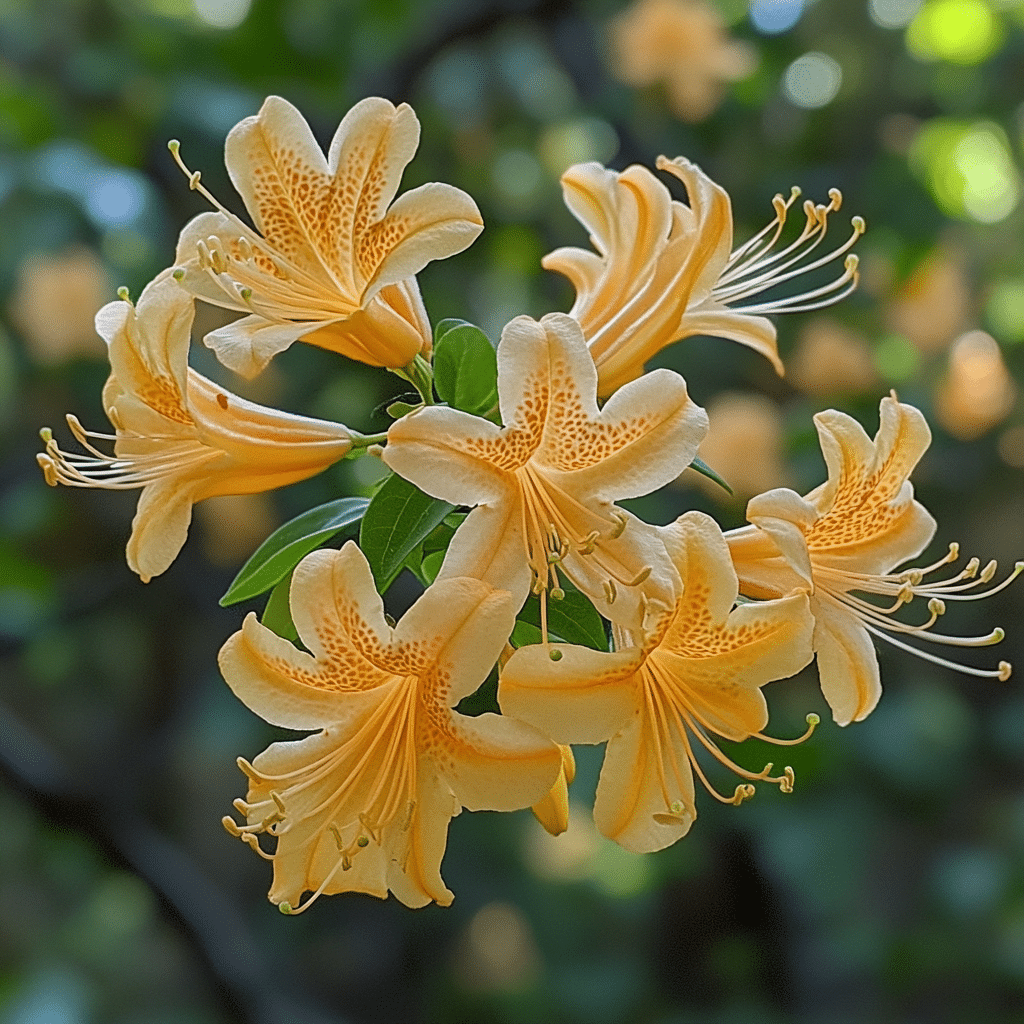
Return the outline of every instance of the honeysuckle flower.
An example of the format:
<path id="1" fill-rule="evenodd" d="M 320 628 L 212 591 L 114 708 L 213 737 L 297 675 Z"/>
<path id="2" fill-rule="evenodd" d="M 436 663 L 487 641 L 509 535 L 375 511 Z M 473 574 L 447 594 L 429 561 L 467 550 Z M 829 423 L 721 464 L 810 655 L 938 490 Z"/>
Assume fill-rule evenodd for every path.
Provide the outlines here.
<path id="1" fill-rule="evenodd" d="M 564 833 L 568 829 L 569 817 L 568 787 L 574 781 L 576 769 L 575 760 L 570 746 L 562 744 L 559 748 L 562 758 L 561 770 L 549 793 L 531 808 L 535 816 L 548 833 L 554 836 Z"/>
<path id="2" fill-rule="evenodd" d="M 96 314 L 96 329 L 107 343 L 112 372 L 103 391 L 103 405 L 116 433 L 103 434 L 85 430 L 74 415 L 68 415 L 69 427 L 87 454 L 60 450 L 49 429 L 43 432 L 47 450 L 37 457 L 49 484 L 108 489 L 142 489 L 127 548 L 127 564 L 146 582 L 169 567 L 185 542 L 194 503 L 213 496 L 250 494 L 280 487 L 317 474 L 345 456 L 353 447 L 354 435 L 343 425 L 269 409 L 235 396 L 186 365 L 194 310 L 192 299 L 165 274 L 146 287 L 136 306 L 125 299 L 109 303 Z M 97 448 L 93 441 L 113 442 L 112 456 Z"/>
<path id="3" fill-rule="evenodd" d="M 930 631 L 948 601 L 977 599 L 1003 589 L 1024 567 L 1019 561 L 1009 578 L 985 592 L 969 592 L 993 579 L 997 563 L 991 562 L 979 573 L 980 562 L 973 557 L 962 571 L 949 579 L 925 583 L 925 577 L 958 558 L 959 546 L 952 544 L 947 555 L 928 567 L 892 571 L 923 552 L 937 528 L 934 519 L 915 498 L 909 476 L 930 443 L 931 433 L 921 412 L 891 396 L 881 400 L 879 429 L 873 441 L 852 417 L 832 409 L 816 414 L 815 419 L 829 479 L 802 498 L 790 489 L 776 489 L 752 498 L 747 507 L 748 526 L 725 534 L 744 595 L 757 598 L 772 597 L 802 586 L 811 590 L 810 607 L 815 620 L 814 643 L 822 691 L 840 726 L 866 717 L 876 705 L 882 691 L 873 637 L 934 662 L 972 675 L 1008 678 L 1011 668 L 1005 661 L 991 671 L 961 665 L 907 644 L 901 637 L 969 647 L 997 643 L 1004 635 L 1000 628 L 983 637 L 960 638 Z M 894 618 L 894 613 L 917 597 L 926 600 L 930 617 L 923 624 L 909 625 Z M 866 597 L 892 602 L 887 607 Z"/>
<path id="4" fill-rule="evenodd" d="M 408 104 L 393 105 L 383 98 L 367 98 L 355 105 L 341 121 L 325 157 L 301 114 L 287 100 L 271 95 L 256 116 L 241 121 L 227 136 L 225 166 L 255 225 L 254 230 L 220 204 L 185 166 L 191 182 L 217 209 L 194 218 L 181 232 L 176 257 L 179 282 L 196 297 L 249 315 L 209 334 L 205 340 L 224 364 L 246 376 L 255 376 L 275 354 L 299 339 L 375 366 L 404 367 L 430 346 L 430 328 L 414 276 L 429 262 L 463 251 L 483 229 L 475 202 L 464 192 L 446 184 L 428 183 L 407 192 L 393 202 L 402 173 L 418 146 L 420 122 Z M 180 163 L 176 142 L 171 149 Z"/>
<path id="5" fill-rule="evenodd" d="M 249 780 L 248 796 L 234 805 L 248 822 L 240 827 L 229 816 L 224 826 L 274 862 L 270 900 L 287 912 L 300 912 L 324 892 L 361 891 L 384 898 L 390 889 L 405 905 L 448 904 L 454 899 L 439 875 L 450 819 L 463 809 L 516 810 L 542 800 L 563 767 L 559 749 L 528 725 L 493 713 L 468 718 L 451 710 L 459 700 L 475 690 L 491 670 L 513 626 L 516 609 L 510 595 L 472 578 L 451 578 L 432 584 L 395 627 L 389 626 L 366 559 L 352 541 L 339 551 L 321 550 L 308 555 L 295 569 L 290 592 L 291 613 L 306 651 L 297 649 L 249 616 L 220 652 L 220 665 L 226 682 L 247 706 L 274 726 L 317 731 L 303 739 L 274 743 L 251 763 L 238 761 Z M 267 834 L 277 843 L 273 854 L 260 849 L 260 836 Z"/>
<path id="6" fill-rule="evenodd" d="M 564 314 L 548 314 L 539 323 L 523 315 L 507 324 L 497 351 L 499 404 L 503 427 L 455 409 L 428 406 L 392 424 L 382 458 L 392 469 L 436 498 L 475 507 L 457 531 L 441 571 L 443 575 L 470 575 L 512 592 L 521 602 L 531 585 L 542 598 L 561 596 L 560 573 L 591 598 L 603 615 L 633 629 L 639 626 L 647 599 L 671 603 L 677 581 L 656 529 L 614 506 L 613 501 L 646 494 L 675 478 L 692 460 L 707 428 L 707 414 L 690 400 L 682 377 L 662 368 L 620 390 L 599 411 L 596 400 L 597 374 L 578 323 Z"/>
<path id="7" fill-rule="evenodd" d="M 840 247 L 816 259 L 808 258 L 825 237 L 829 215 L 840 208 L 842 194 L 833 188 L 828 205 L 804 202 L 806 223 L 799 237 L 780 251 L 773 253 L 799 189 L 786 200 L 777 195 L 773 201 L 775 217 L 762 231 L 733 251 L 732 205 L 726 192 L 686 159 L 658 157 L 657 167 L 684 182 L 690 205 L 672 199 L 667 187 L 645 168 L 636 164 L 619 173 L 592 162 L 572 166 L 561 176 L 566 205 L 589 232 L 595 252 L 572 247 L 559 248 L 543 258 L 543 267 L 566 275 L 578 293 L 570 314 L 579 321 L 599 372 L 599 394 L 607 395 L 641 374 L 645 363 L 668 344 L 699 333 L 738 341 L 767 357 L 782 374 L 774 325 L 763 314 L 811 310 L 837 302 L 857 285 L 857 256 L 846 255 L 843 274 L 825 286 L 771 301 L 746 301 L 763 292 L 844 256 L 864 230 L 863 219 L 854 217 L 852 234 Z"/>
<path id="8" fill-rule="evenodd" d="M 665 544 L 682 579 L 681 593 L 672 608 L 653 613 L 640 644 L 628 647 L 629 637 L 617 631 L 626 645 L 609 654 L 565 644 L 540 644 L 516 650 L 501 672 L 498 695 L 502 710 L 535 725 L 558 743 L 608 743 L 593 812 L 600 832 L 631 851 L 648 852 L 666 847 L 687 833 L 696 815 L 694 772 L 713 795 L 727 803 L 738 803 L 753 794 L 753 781 L 773 781 L 788 792 L 794 779 L 790 768 L 772 777 L 772 764 L 757 773 L 740 768 L 719 749 L 713 735 L 734 741 L 763 736 L 768 714 L 761 686 L 796 673 L 811 660 L 811 620 L 805 591 L 775 600 L 736 605 L 738 583 L 721 530 L 708 515 L 690 511 L 663 531 Z M 710 785 L 694 751 L 701 748 L 745 779 L 728 800 Z"/>

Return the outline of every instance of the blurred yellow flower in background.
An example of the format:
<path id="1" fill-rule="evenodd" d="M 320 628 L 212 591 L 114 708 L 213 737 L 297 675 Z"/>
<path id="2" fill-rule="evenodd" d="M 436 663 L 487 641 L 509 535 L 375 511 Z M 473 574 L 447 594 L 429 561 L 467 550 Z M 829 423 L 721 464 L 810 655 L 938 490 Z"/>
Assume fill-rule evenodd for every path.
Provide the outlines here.
<path id="1" fill-rule="evenodd" d="M 935 395 L 935 412 L 938 420 L 945 429 L 962 440 L 971 440 L 981 436 L 1004 420 L 1012 410 L 1017 397 L 1017 389 L 1003 359 L 999 345 L 992 336 L 983 331 L 975 330 L 962 335 L 953 345 L 949 353 L 947 369 Z"/>
<path id="2" fill-rule="evenodd" d="M 788 378 L 793 385 L 808 395 L 821 398 L 830 398 L 837 395 L 857 395 L 876 390 L 879 380 L 870 344 L 865 337 L 837 320 L 822 317 L 811 321 L 801 330 L 795 352 L 788 360 Z"/>
<path id="3" fill-rule="evenodd" d="M 9 307 L 12 322 L 24 338 L 31 358 L 40 365 L 52 365 L 65 362 L 77 356 L 103 358 L 106 351 L 94 325 L 95 314 L 109 299 L 112 291 L 108 274 L 101 260 L 93 250 L 82 246 L 58 254 L 34 256 L 26 260 L 19 269 L 17 286 Z"/>
<path id="4" fill-rule="evenodd" d="M 971 312 L 972 295 L 964 269 L 962 256 L 953 249 L 940 247 L 927 256 L 898 290 L 888 307 L 886 321 L 891 330 L 909 340 L 923 353 L 942 352 L 963 328 Z"/>
<path id="5" fill-rule="evenodd" d="M 757 67 L 757 52 L 750 44 L 730 39 L 720 14 L 707 0 L 639 0 L 609 24 L 612 73 L 630 87 L 664 84 L 670 108 L 683 120 L 696 123 L 709 116 L 721 101 L 727 85 L 748 76 Z"/>
<path id="6" fill-rule="evenodd" d="M 778 405 L 764 396 L 734 392 L 724 392 L 717 395 L 707 404 L 709 427 L 698 453 L 700 458 L 728 483 L 734 500 L 743 500 L 761 492 L 788 483 L 789 476 L 784 457 L 785 433 L 783 420 Z M 729 497 L 719 484 L 689 468 L 678 481 L 699 486 L 721 502 Z"/>

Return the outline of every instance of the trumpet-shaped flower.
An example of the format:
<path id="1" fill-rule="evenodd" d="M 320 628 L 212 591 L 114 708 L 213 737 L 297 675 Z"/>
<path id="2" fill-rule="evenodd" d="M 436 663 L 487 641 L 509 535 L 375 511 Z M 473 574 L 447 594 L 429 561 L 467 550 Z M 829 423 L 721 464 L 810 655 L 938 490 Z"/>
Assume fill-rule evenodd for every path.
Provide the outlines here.
<path id="1" fill-rule="evenodd" d="M 909 476 L 929 445 L 931 434 L 922 413 L 892 397 L 881 400 L 879 431 L 872 441 L 853 418 L 831 409 L 814 416 L 828 471 L 828 480 L 803 498 L 788 489 L 775 489 L 751 499 L 746 510 L 751 525 L 725 534 L 744 595 L 770 598 L 802 585 L 810 589 L 815 628 L 813 641 L 823 693 L 840 725 L 865 718 L 875 707 L 882 691 L 872 638 L 881 639 L 928 660 L 973 675 L 1007 678 L 1011 670 L 1007 661 L 990 671 L 957 664 L 906 643 L 904 637 L 962 646 L 983 646 L 1003 639 L 1001 628 L 981 637 L 961 638 L 930 631 L 949 601 L 970 600 L 999 591 L 1024 568 L 1024 562 L 999 586 L 979 593 L 976 588 L 992 581 L 997 565 L 992 561 L 979 573 L 980 561 L 971 558 L 964 570 L 949 579 L 926 582 L 926 577 L 958 557 L 958 544 L 933 565 L 894 572 L 894 568 L 920 555 L 935 533 L 935 520 L 915 498 Z M 929 617 L 924 623 L 910 626 L 893 615 L 916 598 L 927 600 Z"/>
<path id="2" fill-rule="evenodd" d="M 220 665 L 228 685 L 245 704 L 273 725 L 316 732 L 300 740 L 274 743 L 251 763 L 238 762 L 249 779 L 248 798 L 235 804 L 247 824 L 225 818 L 225 827 L 274 862 L 274 877 L 269 899 L 287 912 L 300 912 L 322 893 L 361 891 L 385 898 L 390 889 L 405 905 L 449 904 L 453 898 L 439 874 L 450 819 L 463 809 L 513 810 L 528 807 L 545 797 L 563 768 L 558 748 L 526 724 L 493 713 L 470 718 L 451 711 L 455 704 L 478 687 L 496 662 L 516 616 L 511 596 L 472 578 L 446 579 L 431 586 L 393 629 L 388 624 L 365 557 L 351 541 L 339 551 L 315 551 L 295 569 L 290 593 L 292 614 L 306 653 L 274 634 L 250 614 L 221 650 Z M 259 848 L 261 834 L 277 842 L 272 855 Z"/>
<path id="3" fill-rule="evenodd" d="M 712 794 L 725 802 L 738 803 L 754 793 L 753 781 L 773 781 L 789 792 L 794 779 L 790 768 L 773 777 L 771 764 L 755 774 L 739 767 L 720 750 L 712 735 L 738 742 L 752 736 L 773 741 L 762 733 L 769 717 L 761 688 L 767 682 L 792 675 L 811 660 L 811 620 L 805 591 L 779 599 L 734 606 L 739 587 L 720 528 L 704 513 L 689 512 L 663 531 L 666 546 L 682 579 L 681 593 L 672 608 L 653 615 L 642 643 L 607 653 L 561 644 L 527 646 L 514 653 L 501 673 L 498 696 L 503 710 L 535 725 L 559 743 L 596 743 L 609 740 L 593 809 L 600 832 L 636 853 L 663 849 L 687 833 L 696 815 L 694 771 Z M 745 779 L 730 798 L 721 797 L 709 783 L 694 753 L 701 748 Z"/>
<path id="4" fill-rule="evenodd" d="M 184 545 L 194 503 L 213 496 L 249 494 L 280 487 L 317 474 L 345 456 L 353 446 L 353 434 L 343 425 L 268 409 L 233 395 L 186 366 L 194 308 L 192 300 L 165 273 L 146 287 L 136 306 L 125 300 L 108 303 L 96 315 L 96 328 L 107 343 L 112 372 L 103 392 L 103 403 L 115 431 L 112 435 L 86 431 L 72 414 L 67 421 L 86 454 L 61 451 L 49 430 L 43 432 L 47 450 L 37 457 L 49 484 L 111 489 L 142 489 L 127 549 L 127 563 L 145 582 L 166 570 Z M 113 442 L 113 455 L 104 454 L 92 441 Z"/>
<path id="5" fill-rule="evenodd" d="M 248 377 L 256 375 L 276 353 L 299 339 L 375 366 L 403 367 L 430 346 L 430 328 L 414 276 L 429 262 L 463 251 L 483 228 L 474 200 L 460 190 L 442 183 L 427 183 L 394 199 L 403 170 L 418 146 L 419 123 L 411 107 L 378 98 L 363 99 L 341 121 L 325 157 L 301 114 L 283 98 L 270 96 L 257 115 L 241 121 L 227 136 L 225 162 L 255 226 L 255 230 L 229 212 L 200 184 L 199 173 L 186 170 L 191 182 L 218 210 L 195 217 L 183 230 L 178 243 L 176 277 L 194 296 L 249 315 L 207 335 L 205 340 L 225 365 Z M 171 149 L 180 164 L 176 142 Z"/>
<path id="6" fill-rule="evenodd" d="M 799 189 L 786 200 L 777 195 L 773 201 L 775 217 L 761 232 L 733 251 L 732 207 L 727 193 L 688 160 L 659 158 L 656 166 L 678 178 L 686 187 L 690 205 L 672 199 L 667 187 L 645 168 L 635 164 L 619 174 L 594 162 L 571 166 L 562 176 L 564 200 L 575 217 L 588 229 L 595 252 L 567 246 L 544 256 L 543 266 L 567 276 L 578 293 L 570 313 L 579 321 L 599 371 L 599 394 L 607 395 L 641 374 L 645 363 L 660 350 L 677 340 L 700 334 L 727 338 L 745 344 L 770 360 L 780 374 L 784 371 L 777 352 L 775 327 L 763 314 L 811 310 L 836 302 L 857 286 L 857 256 L 846 256 L 843 273 L 827 285 L 796 295 L 768 301 L 746 301 L 765 291 L 845 255 L 865 228 L 862 220 L 854 217 L 851 237 L 838 248 L 816 259 L 808 258 L 826 235 L 828 217 L 841 205 L 841 193 L 833 188 L 828 205 L 804 202 L 806 222 L 801 234 L 788 246 L 773 253 Z"/>
<path id="7" fill-rule="evenodd" d="M 454 409 L 429 406 L 392 424 L 383 458 L 392 469 L 430 494 L 450 502 L 476 506 L 456 533 L 442 571 L 446 575 L 473 575 L 524 598 L 530 586 L 543 597 L 561 597 L 560 573 L 586 594 L 606 617 L 636 629 L 642 620 L 643 595 L 671 605 L 677 581 L 656 529 L 612 505 L 615 500 L 646 494 L 675 478 L 692 460 L 707 428 L 707 415 L 689 399 L 683 378 L 669 370 L 656 370 L 619 391 L 600 411 L 596 401 L 597 374 L 578 324 L 565 314 L 549 314 L 539 322 L 523 316 L 506 325 L 497 353 L 499 405 L 504 427 Z"/>

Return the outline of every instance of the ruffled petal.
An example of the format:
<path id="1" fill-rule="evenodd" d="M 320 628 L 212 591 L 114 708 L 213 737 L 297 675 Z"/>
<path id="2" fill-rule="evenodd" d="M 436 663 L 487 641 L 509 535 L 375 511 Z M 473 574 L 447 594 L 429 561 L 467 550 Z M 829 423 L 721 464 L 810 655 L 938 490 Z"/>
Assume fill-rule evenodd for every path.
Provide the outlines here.
<path id="1" fill-rule="evenodd" d="M 192 515 L 194 481 L 187 477 L 169 477 L 155 482 L 143 488 L 132 524 L 132 531 L 126 549 L 127 565 L 145 582 L 162 573 L 170 566 L 185 543 Z"/>

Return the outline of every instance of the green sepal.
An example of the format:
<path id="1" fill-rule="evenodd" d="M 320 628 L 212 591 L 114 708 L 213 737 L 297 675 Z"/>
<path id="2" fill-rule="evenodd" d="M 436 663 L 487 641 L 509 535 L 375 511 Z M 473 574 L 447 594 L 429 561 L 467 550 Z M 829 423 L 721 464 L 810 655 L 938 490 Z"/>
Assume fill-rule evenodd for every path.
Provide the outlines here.
<path id="1" fill-rule="evenodd" d="M 244 565 L 220 601 L 220 606 L 228 606 L 257 596 L 278 585 L 294 568 L 305 555 L 324 544 L 343 531 L 353 530 L 370 504 L 366 498 L 343 498 L 326 503 L 301 514 L 275 530 L 260 546 Z"/>

